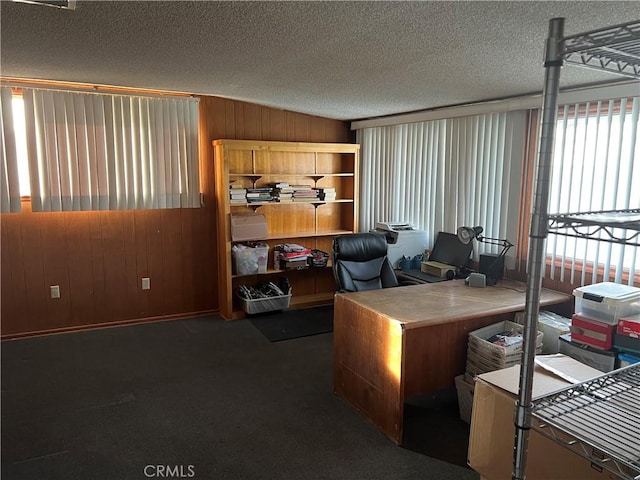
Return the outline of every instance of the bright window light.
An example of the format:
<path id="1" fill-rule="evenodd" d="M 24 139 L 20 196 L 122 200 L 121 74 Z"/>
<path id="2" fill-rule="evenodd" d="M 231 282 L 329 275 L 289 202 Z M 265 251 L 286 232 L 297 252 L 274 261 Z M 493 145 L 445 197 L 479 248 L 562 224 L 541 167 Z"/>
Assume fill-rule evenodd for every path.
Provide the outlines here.
<path id="1" fill-rule="evenodd" d="M 19 175 L 20 193 L 21 196 L 30 196 L 30 188 L 29 173 L 27 151 L 27 146 L 24 110 L 24 103 L 21 95 L 14 95 L 12 103 L 14 120 L 14 126 Z"/>

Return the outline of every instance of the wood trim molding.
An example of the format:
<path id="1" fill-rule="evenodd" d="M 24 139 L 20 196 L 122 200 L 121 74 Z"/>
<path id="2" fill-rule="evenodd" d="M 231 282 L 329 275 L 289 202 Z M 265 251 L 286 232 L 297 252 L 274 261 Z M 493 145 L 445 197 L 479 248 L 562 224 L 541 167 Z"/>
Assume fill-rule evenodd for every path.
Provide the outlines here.
<path id="1" fill-rule="evenodd" d="M 149 317 L 127 320 L 103 323 L 82 325 L 78 326 L 73 326 L 12 334 L 0 337 L 0 341 L 8 341 L 31 337 L 58 334 L 116 327 L 127 326 L 154 322 L 180 320 L 201 316 L 218 314 L 219 309 L 204 311 L 153 317 Z"/>
<path id="2" fill-rule="evenodd" d="M 18 88 L 22 87 L 27 88 L 45 88 L 66 90 L 73 91 L 80 91 L 93 92 L 143 95 L 164 96 L 187 97 L 193 97 L 194 95 L 186 92 L 168 91 L 119 86 L 56 81 L 6 77 L 0 77 L 0 84 L 7 84 L 13 87 Z"/>

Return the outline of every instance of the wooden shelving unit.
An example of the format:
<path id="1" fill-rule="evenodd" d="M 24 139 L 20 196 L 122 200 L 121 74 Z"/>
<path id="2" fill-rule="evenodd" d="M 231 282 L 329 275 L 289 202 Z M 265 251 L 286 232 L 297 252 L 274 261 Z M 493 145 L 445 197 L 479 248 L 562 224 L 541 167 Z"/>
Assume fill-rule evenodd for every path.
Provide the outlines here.
<path id="1" fill-rule="evenodd" d="M 227 319 L 243 318 L 244 314 L 234 299 L 234 292 L 239 284 L 249 285 L 286 276 L 292 285 L 291 307 L 296 308 L 331 303 L 336 288 L 330 267 L 280 271 L 273 269 L 273 248 L 280 243 L 296 243 L 330 253 L 333 238 L 337 235 L 357 232 L 358 174 L 359 144 L 281 142 L 221 139 L 213 142 L 215 163 L 219 258 L 219 306 L 221 315 Z M 231 251 L 233 244 L 230 231 L 230 214 L 263 213 L 267 220 L 268 237 L 264 240 L 269 246 L 269 268 L 265 274 L 243 276 L 234 274 Z M 230 204 L 229 189 L 230 184 L 247 188 L 270 186 L 278 182 L 284 182 L 336 189 L 337 197 L 334 201 L 313 200 L 300 202 L 267 202 Z"/>

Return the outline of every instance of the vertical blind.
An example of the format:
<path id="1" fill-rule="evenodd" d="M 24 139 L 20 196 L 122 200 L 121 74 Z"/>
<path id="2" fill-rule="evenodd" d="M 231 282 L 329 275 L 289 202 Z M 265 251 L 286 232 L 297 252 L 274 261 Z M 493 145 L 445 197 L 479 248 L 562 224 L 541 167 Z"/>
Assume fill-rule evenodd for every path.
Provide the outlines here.
<path id="1" fill-rule="evenodd" d="M 374 227 L 377 221 L 397 221 L 408 222 L 427 232 L 429 244 L 433 244 L 438 231 L 455 232 L 461 225 L 482 226 L 487 237 L 515 239 L 518 220 L 518 202 L 524 143 L 526 136 L 526 112 L 505 112 L 382 127 L 366 128 L 357 130 L 357 141 L 361 144 L 360 231 L 366 231 Z M 477 244 L 475 254 L 497 251 L 497 246 L 488 244 Z"/>
<path id="2" fill-rule="evenodd" d="M 31 198 L 33 211 L 54 211 L 200 207 L 197 100 L 189 98 L 157 98 L 55 91 L 24 88 L 23 93 L 27 131 L 27 146 L 31 179 Z"/>
<path id="3" fill-rule="evenodd" d="M 15 135 L 14 130 L 12 101 L 13 99 L 11 88 L 0 87 L 0 143 L 1 165 L 0 178 L 1 184 L 0 209 L 0 213 L 13 213 L 21 211 L 18 164 Z"/>
<path id="4" fill-rule="evenodd" d="M 550 190 L 549 213 L 573 213 L 640 208 L 640 142 L 638 138 L 640 97 L 581 103 L 560 106 L 556 130 Z M 547 252 L 553 265 L 560 265 L 559 272 L 554 268 L 549 272 L 550 278 L 557 278 L 562 282 L 584 285 L 599 282 L 598 274 L 603 273 L 603 281 L 625 282 L 633 284 L 635 275 L 640 274 L 640 258 L 637 247 L 614 244 L 597 240 L 604 237 L 597 233 L 592 239 L 580 239 L 551 234 L 547 241 Z"/>

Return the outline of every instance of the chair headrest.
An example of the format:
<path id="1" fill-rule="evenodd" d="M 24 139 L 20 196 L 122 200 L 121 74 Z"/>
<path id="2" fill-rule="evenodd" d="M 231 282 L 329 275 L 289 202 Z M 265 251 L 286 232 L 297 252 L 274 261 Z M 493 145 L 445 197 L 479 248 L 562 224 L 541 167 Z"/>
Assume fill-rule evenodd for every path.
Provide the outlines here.
<path id="1" fill-rule="evenodd" d="M 335 238 L 333 244 L 333 250 L 337 260 L 341 260 L 361 262 L 376 258 L 387 256 L 387 242 L 383 235 L 372 233 L 357 233 L 349 235 L 342 235 Z"/>

